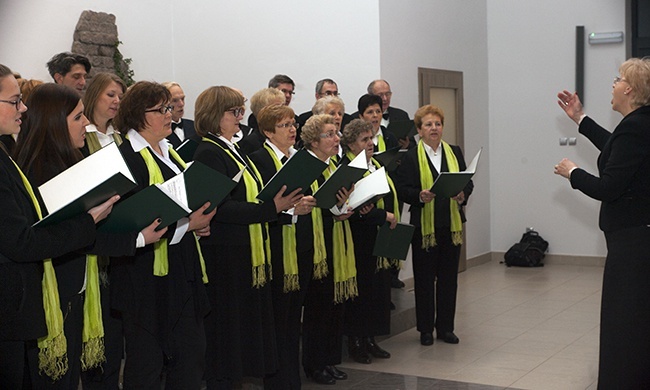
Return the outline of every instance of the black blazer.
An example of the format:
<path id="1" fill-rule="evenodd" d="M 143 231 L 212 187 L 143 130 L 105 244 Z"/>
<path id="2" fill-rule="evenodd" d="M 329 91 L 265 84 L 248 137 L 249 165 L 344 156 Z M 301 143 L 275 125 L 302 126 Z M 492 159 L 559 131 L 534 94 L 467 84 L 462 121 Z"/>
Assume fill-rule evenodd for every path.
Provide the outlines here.
<path id="1" fill-rule="evenodd" d="M 381 126 L 381 128 L 383 136 L 385 142 L 386 150 L 389 150 L 399 146 L 399 143 L 395 135 L 387 131 L 385 127 Z M 374 145 L 374 151 L 378 153 L 378 145 Z"/>
<path id="2" fill-rule="evenodd" d="M 420 173 L 417 152 L 417 148 L 413 148 L 406 153 L 396 171 L 395 175 L 392 176 L 400 201 L 410 204 L 410 223 L 416 227 L 420 227 L 421 210 L 425 204 L 420 202 L 419 194 L 422 190 L 420 182 Z M 435 198 L 434 221 L 435 227 L 450 227 L 450 198 Z M 466 169 L 466 164 L 460 147 L 454 145 L 450 145 L 455 155 L 459 165 L 459 170 L 462 171 Z M 464 211 L 462 207 L 467 201 L 473 190 L 473 183 L 471 180 L 464 189 L 465 201 L 460 207 L 460 213 L 462 222 L 466 221 Z M 448 171 L 444 148 L 443 149 L 441 171 L 444 172 Z M 426 160 L 433 175 L 434 180 L 439 174 L 431 163 L 429 159 Z"/>
<path id="3" fill-rule="evenodd" d="M 585 117 L 580 124 L 579 132 L 587 137 L 601 152 L 598 158 L 598 178 L 577 167 L 571 174 L 570 180 L 572 187 L 581 191 L 591 198 L 601 201 L 599 224 L 602 231 L 612 231 L 624 228 L 650 224 L 650 130 L 650 105 L 636 109 L 625 117 L 611 133 L 597 124 L 590 117 Z"/>
<path id="4" fill-rule="evenodd" d="M 193 138 L 198 140 L 195 130 L 194 121 L 186 118 L 181 118 L 181 126 L 184 133 L 185 139 Z M 172 144 L 173 148 L 177 148 L 182 142 L 178 136 L 173 132 L 166 138 Z"/>
<path id="5" fill-rule="evenodd" d="M 246 189 L 243 177 L 233 190 L 219 205 L 215 216 L 211 222 L 211 233 L 209 237 L 201 238 L 202 242 L 220 245 L 249 246 L 250 242 L 248 224 L 276 221 L 278 217 L 274 202 L 269 202 L 257 204 L 247 202 L 246 197 Z M 202 163 L 229 177 L 234 177 L 240 170 L 238 166 L 222 148 L 208 141 L 201 141 L 193 159 Z M 224 148 L 228 149 L 224 142 L 209 132 L 207 138 L 215 141 Z M 245 165 L 250 166 L 252 162 L 242 153 Z M 262 189 L 262 183 L 258 183 L 258 189 Z"/>
<path id="6" fill-rule="evenodd" d="M 249 155 L 258 150 L 262 148 L 266 138 L 257 128 L 254 128 L 249 134 L 237 142 L 237 146 L 238 145 L 241 152 L 246 155 Z"/>
<path id="7" fill-rule="evenodd" d="M 0 149 L 0 197 L 3 201 L 0 211 L 0 283 L 0 340 L 33 340 L 46 334 L 46 330 L 42 298 L 42 281 L 43 273 L 42 260 L 62 255 L 68 252 L 90 245 L 94 242 L 96 233 L 94 221 L 90 215 L 86 213 L 56 225 L 44 228 L 34 228 L 30 226 L 38 220 L 32 201 L 24 186 L 21 178 L 12 161 L 4 151 Z"/>
<path id="8" fill-rule="evenodd" d="M 117 310 L 129 313 L 139 325 L 148 331 L 163 343 L 163 348 L 168 348 L 167 343 L 171 330 L 176 323 L 185 304 L 191 296 L 194 300 L 196 319 L 206 315 L 209 310 L 208 300 L 202 280 L 202 275 L 196 242 L 191 232 L 187 232 L 178 244 L 168 245 L 168 260 L 169 271 L 166 277 L 153 276 L 154 252 L 153 243 L 137 249 L 133 256 L 111 257 L 111 307 Z M 129 141 L 125 140 L 119 148 L 138 184 L 134 190 L 124 196 L 125 200 L 132 194 L 149 186 L 149 171 L 140 153 L 134 151 Z M 175 176 L 175 172 L 163 162 L 152 152 L 153 159 L 158 165 L 165 180 Z M 172 223 L 164 237 L 170 240 L 173 236 L 177 225 Z M 173 162 L 182 170 L 180 164 Z"/>

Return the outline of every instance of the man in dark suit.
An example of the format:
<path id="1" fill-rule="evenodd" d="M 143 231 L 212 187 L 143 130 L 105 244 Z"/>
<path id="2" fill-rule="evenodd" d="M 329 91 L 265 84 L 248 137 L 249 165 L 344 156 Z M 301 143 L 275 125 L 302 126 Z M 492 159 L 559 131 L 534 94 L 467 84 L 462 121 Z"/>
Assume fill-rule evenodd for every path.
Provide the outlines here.
<path id="1" fill-rule="evenodd" d="M 83 97 L 87 74 L 91 72 L 91 64 L 88 58 L 79 54 L 67 52 L 63 52 L 53 56 L 47 64 L 48 70 L 55 83 L 65 85 L 74 89 Z"/>
<path id="2" fill-rule="evenodd" d="M 339 96 L 338 87 L 335 81 L 331 79 L 327 78 L 318 81 L 315 88 L 315 100 L 328 96 Z M 313 114 L 311 110 L 298 115 L 298 122 L 301 128 Z M 344 113 L 341 125 L 341 132 L 346 124 L 352 120 L 352 116 L 348 114 Z"/>
<path id="3" fill-rule="evenodd" d="M 172 97 L 171 101 L 172 111 L 172 133 L 167 138 L 167 139 L 175 149 L 186 139 L 191 138 L 196 138 L 196 135 L 194 127 L 194 121 L 189 119 L 183 118 L 185 103 L 185 95 L 183 90 L 179 84 L 175 82 L 166 82 L 162 84 L 170 91 Z"/>
<path id="4" fill-rule="evenodd" d="M 374 80 L 368 85 L 367 90 L 368 94 L 380 96 L 382 103 L 382 108 L 383 112 L 381 124 L 384 128 L 387 128 L 391 120 L 396 121 L 405 121 L 410 119 L 408 113 L 402 109 L 390 106 L 392 93 L 389 83 L 385 80 L 380 79 Z M 410 149 L 415 142 L 413 142 L 413 135 L 404 139 L 398 140 L 402 149 Z M 352 118 L 358 118 L 358 112 L 352 113 Z M 415 128 L 411 133 L 415 134 Z"/>

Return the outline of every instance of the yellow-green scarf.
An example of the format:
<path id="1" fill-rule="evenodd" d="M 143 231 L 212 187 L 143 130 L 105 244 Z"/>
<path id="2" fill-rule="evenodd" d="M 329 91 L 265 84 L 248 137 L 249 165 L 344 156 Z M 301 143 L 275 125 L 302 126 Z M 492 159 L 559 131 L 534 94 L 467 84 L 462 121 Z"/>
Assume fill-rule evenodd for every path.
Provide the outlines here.
<path id="1" fill-rule="evenodd" d="M 383 133 L 381 134 L 377 134 L 378 143 L 377 144 L 377 150 L 378 152 L 382 152 L 386 151 L 386 147 L 384 138 Z"/>
<path id="2" fill-rule="evenodd" d="M 421 211 L 422 248 L 427 249 L 437 245 L 435 237 L 434 216 L 434 211 L 435 197 L 431 202 L 425 203 Z M 423 141 L 420 140 L 417 147 L 418 161 L 420 176 L 421 189 L 430 189 L 434 182 L 433 175 L 429 167 L 427 154 L 425 150 Z M 450 200 L 450 210 L 452 241 L 453 245 L 461 245 L 463 240 L 462 223 L 459 210 L 457 203 Z M 445 142 L 441 140 L 449 172 L 459 172 L 459 167 L 457 159 L 450 146 Z"/>
<path id="3" fill-rule="evenodd" d="M 169 273 L 168 254 L 168 246 L 167 239 L 164 238 L 153 244 L 154 248 L 154 257 L 153 274 L 156 276 L 165 276 Z M 165 181 L 160 168 L 156 162 L 148 147 L 140 149 L 140 154 L 144 161 L 148 171 L 149 181 L 149 185 L 162 183 Z M 199 260 L 202 272 L 202 282 L 207 284 L 208 280 L 205 267 L 205 263 L 199 243 L 195 234 L 193 232 L 199 257 Z M 186 169 L 186 164 L 178 154 L 169 146 L 169 155 L 180 164 L 183 169 Z"/>
<path id="4" fill-rule="evenodd" d="M 54 380 L 58 380 L 68 371 L 67 342 L 63 329 L 63 315 L 61 311 L 58 288 L 55 271 L 51 259 L 45 259 L 43 262 L 44 271 L 42 283 L 43 303 L 48 334 L 38 339 L 39 355 L 39 373 L 44 373 Z M 12 159 L 15 166 L 31 199 L 38 218 L 42 220 L 42 212 L 38 201 L 32 187 L 27 178 L 17 165 Z"/>
<path id="5" fill-rule="evenodd" d="M 322 210 L 316 206 L 311 212 L 314 253 L 313 262 L 314 266 L 313 279 L 319 280 L 329 275 L 329 271 L 327 263 L 327 253 L 324 236 Z M 336 169 L 336 165 L 333 159 L 330 159 L 329 165 L 322 173 L 326 181 L 331 176 L 331 172 Z M 319 186 L 318 179 L 312 183 L 310 187 L 313 195 L 318 190 Z"/>
<path id="6" fill-rule="evenodd" d="M 334 282 L 334 303 L 340 303 L 344 302 L 348 299 L 352 299 L 358 296 L 356 264 L 353 239 L 349 220 L 339 221 L 335 220 L 333 228 L 333 248 Z"/>
<path id="7" fill-rule="evenodd" d="M 339 221 L 334 220 L 333 229 L 333 254 L 334 300 L 335 303 L 341 303 L 358 296 L 358 289 L 356 277 L 356 261 L 354 253 L 354 244 L 349 220 Z M 330 166 L 324 173 L 327 179 L 331 174 L 330 168 L 335 169 L 335 160 L 330 158 Z"/>
<path id="8" fill-rule="evenodd" d="M 386 178 L 390 188 L 393 201 L 393 213 L 397 221 L 400 222 L 401 218 L 400 216 L 399 203 L 396 190 L 393 182 L 387 171 L 386 174 Z M 377 270 L 381 269 L 398 268 L 398 270 L 401 266 L 401 260 L 397 259 L 391 259 L 384 257 L 377 257 Z M 385 210 L 385 205 L 384 198 L 377 200 L 377 208 L 380 209 Z M 381 168 L 381 164 L 373 158 L 370 160 L 377 169 Z"/>
<path id="9" fill-rule="evenodd" d="M 108 265 L 109 259 L 105 256 L 99 256 L 90 254 L 86 256 L 86 287 L 84 303 L 84 322 L 82 333 L 82 343 L 81 366 L 84 371 L 98 366 L 105 361 L 104 346 L 104 332 L 101 305 L 101 299 L 99 269 L 99 263 Z M 102 148 L 96 132 L 86 132 L 86 141 L 90 155 L 94 153 Z M 118 133 L 113 133 L 112 136 L 115 142 L 118 146 L 123 142 Z"/>
<path id="10" fill-rule="evenodd" d="M 283 292 L 297 291 L 300 289 L 298 269 L 298 265 L 296 243 L 296 228 L 294 224 L 282 225 L 283 255 L 284 281 Z M 282 166 L 282 162 L 278 158 L 274 150 L 265 142 L 264 146 L 272 159 L 277 172 Z"/>
<path id="11" fill-rule="evenodd" d="M 86 141 L 90 155 L 94 153 L 102 148 L 98 137 L 97 132 L 86 132 Z M 118 133 L 114 132 L 112 136 L 117 146 L 121 145 L 123 141 Z"/>
<path id="12" fill-rule="evenodd" d="M 261 223 L 249 224 L 249 231 L 251 250 L 252 274 L 252 286 L 258 288 L 264 286 L 270 277 L 271 260 L 270 251 L 270 244 L 268 238 L 264 243 L 263 227 Z M 252 173 L 232 154 L 230 150 L 224 147 L 210 138 L 203 137 L 203 141 L 211 142 L 224 150 L 237 165 L 240 170 L 243 170 L 243 177 L 246 190 L 247 203 L 259 203 L 257 197 L 259 190 L 257 182 L 262 182 L 261 176 L 253 163 L 249 161 L 248 163 Z M 257 175 L 258 181 L 253 177 L 253 174 Z M 269 275 L 267 278 L 267 267 L 269 271 Z M 264 228 L 268 228 L 265 223 Z"/>

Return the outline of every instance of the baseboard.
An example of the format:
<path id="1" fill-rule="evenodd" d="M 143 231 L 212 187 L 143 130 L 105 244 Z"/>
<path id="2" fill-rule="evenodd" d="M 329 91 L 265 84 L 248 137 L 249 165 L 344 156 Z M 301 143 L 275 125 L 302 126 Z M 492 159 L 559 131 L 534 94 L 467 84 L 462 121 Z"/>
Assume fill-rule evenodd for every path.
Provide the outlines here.
<path id="1" fill-rule="evenodd" d="M 605 257 L 601 256 L 589 256 L 569 255 L 551 254 L 547 254 L 542 262 L 546 265 L 557 264 L 583 266 L 591 266 L 604 267 L 605 263 Z M 491 261 L 503 262 L 505 252 L 491 252 Z M 481 255 L 476 258 L 483 258 L 486 255 Z M 468 260 L 468 269 L 469 267 L 469 258 Z"/>

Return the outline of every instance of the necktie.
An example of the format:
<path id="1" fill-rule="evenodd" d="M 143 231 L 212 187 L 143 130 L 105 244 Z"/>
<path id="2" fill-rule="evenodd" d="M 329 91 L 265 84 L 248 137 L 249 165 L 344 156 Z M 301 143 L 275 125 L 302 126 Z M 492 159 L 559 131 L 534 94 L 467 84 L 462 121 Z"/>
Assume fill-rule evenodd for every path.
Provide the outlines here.
<path id="1" fill-rule="evenodd" d="M 388 112 L 384 112 L 382 116 L 384 120 L 388 120 L 389 118 L 389 114 Z"/>
<path id="2" fill-rule="evenodd" d="M 174 130 L 179 127 L 182 128 L 182 121 L 177 122 L 179 123 L 172 122 L 171 124 L 172 126 L 172 130 Z"/>
<path id="3" fill-rule="evenodd" d="M 288 158 L 287 156 L 283 156 L 280 161 L 281 161 L 282 164 L 287 163 L 285 162 L 289 159 Z"/>

